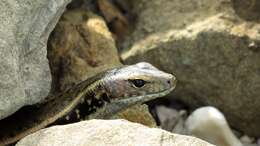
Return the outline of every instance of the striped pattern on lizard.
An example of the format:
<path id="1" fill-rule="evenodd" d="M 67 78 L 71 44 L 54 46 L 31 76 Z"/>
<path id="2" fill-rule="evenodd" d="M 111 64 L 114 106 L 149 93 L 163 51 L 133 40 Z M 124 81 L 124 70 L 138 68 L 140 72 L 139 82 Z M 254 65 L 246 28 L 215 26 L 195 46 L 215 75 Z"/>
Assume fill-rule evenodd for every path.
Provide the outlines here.
<path id="1" fill-rule="evenodd" d="M 120 67 L 100 73 L 74 86 L 66 91 L 61 93 L 51 100 L 38 106 L 29 106 L 22 109 L 15 113 L 15 114 L 0 121 L 0 146 L 11 144 L 30 134 L 47 126 L 52 125 L 72 123 L 77 122 L 83 119 L 88 119 L 99 118 L 106 119 L 131 106 L 152 100 L 156 98 L 164 96 L 171 92 L 176 87 L 176 78 L 172 75 L 159 70 L 150 64 L 143 62 L 133 65 Z"/>

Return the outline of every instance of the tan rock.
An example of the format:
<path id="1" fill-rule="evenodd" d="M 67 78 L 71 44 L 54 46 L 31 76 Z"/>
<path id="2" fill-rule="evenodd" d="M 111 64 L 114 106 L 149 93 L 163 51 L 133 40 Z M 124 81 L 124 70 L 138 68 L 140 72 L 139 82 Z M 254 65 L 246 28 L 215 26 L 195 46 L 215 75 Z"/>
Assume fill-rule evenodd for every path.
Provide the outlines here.
<path id="1" fill-rule="evenodd" d="M 119 65 L 121 64 L 118 57 L 117 51 L 114 40 L 105 23 L 102 18 L 90 12 L 85 11 L 81 10 L 72 10 L 64 13 L 56 27 L 52 33 L 48 43 L 48 58 L 49 58 L 52 71 L 53 79 L 53 84 L 55 91 L 63 90 L 69 87 L 73 84 L 75 84 L 97 73 Z"/>
<path id="2" fill-rule="evenodd" d="M 44 129 L 26 137 L 16 144 L 16 146 L 80 146 L 142 146 L 159 146 L 157 145 L 166 146 L 170 145 L 175 146 L 212 146 L 212 145 L 197 138 L 169 133 L 169 132 L 160 129 L 154 128 L 149 128 L 145 126 L 136 123 L 132 123 L 124 120 L 89 120 L 91 121 L 86 121 L 68 125 L 64 126 L 56 126 Z"/>

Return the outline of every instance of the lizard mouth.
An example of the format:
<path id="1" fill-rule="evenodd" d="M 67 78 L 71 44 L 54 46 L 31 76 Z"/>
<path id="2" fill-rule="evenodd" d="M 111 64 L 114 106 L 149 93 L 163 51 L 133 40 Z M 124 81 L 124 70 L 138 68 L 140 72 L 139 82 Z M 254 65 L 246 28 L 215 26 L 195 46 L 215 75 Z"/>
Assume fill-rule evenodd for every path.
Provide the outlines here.
<path id="1" fill-rule="evenodd" d="M 162 97 L 170 93 L 176 87 L 174 86 L 170 88 L 162 91 L 146 95 L 135 96 L 133 97 L 125 98 L 118 100 L 118 97 L 116 101 L 116 99 L 111 99 L 111 102 L 109 102 L 100 108 L 94 113 L 86 117 L 86 119 L 98 119 L 102 118 L 103 119 L 107 119 L 111 117 L 115 114 L 129 107 L 137 104 L 141 104 L 148 101 L 158 98 Z"/>

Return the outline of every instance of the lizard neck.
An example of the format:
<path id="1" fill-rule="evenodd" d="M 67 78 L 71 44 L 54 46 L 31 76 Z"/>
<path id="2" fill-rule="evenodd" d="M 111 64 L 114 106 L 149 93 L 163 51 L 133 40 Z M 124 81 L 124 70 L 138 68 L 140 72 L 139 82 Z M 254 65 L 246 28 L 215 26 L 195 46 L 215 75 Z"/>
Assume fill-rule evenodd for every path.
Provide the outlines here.
<path id="1" fill-rule="evenodd" d="M 73 98 L 74 94 L 75 94 L 76 97 L 80 92 L 82 97 L 76 106 L 71 109 L 70 108 L 70 112 L 66 114 L 64 114 L 64 116 L 58 119 L 53 125 L 61 124 L 65 124 L 77 122 L 84 120 L 85 118 L 86 117 L 94 113 L 100 108 L 104 106 L 106 104 L 110 102 L 110 98 L 103 85 L 103 80 L 96 80 L 95 82 L 91 83 L 89 87 L 84 86 L 82 87 L 87 87 L 80 90 L 79 89 L 79 87 L 74 88 L 80 91 L 78 91 L 77 92 L 79 93 L 76 93 L 72 88 L 71 93 L 68 93 L 68 98 Z"/>

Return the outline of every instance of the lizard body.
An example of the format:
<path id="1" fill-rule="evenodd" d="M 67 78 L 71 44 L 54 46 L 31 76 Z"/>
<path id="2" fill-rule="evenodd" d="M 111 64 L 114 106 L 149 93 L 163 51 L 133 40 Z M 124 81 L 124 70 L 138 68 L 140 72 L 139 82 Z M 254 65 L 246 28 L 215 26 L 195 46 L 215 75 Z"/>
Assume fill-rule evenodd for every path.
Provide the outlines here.
<path id="1" fill-rule="evenodd" d="M 138 63 L 138 64 L 122 67 L 103 72 L 76 85 L 47 102 L 39 106 L 30 106 L 20 110 L 13 115 L 2 120 L 0 120 L 0 146 L 8 145 L 15 142 L 28 135 L 49 125 L 63 124 L 77 122 L 83 119 L 104 118 L 109 118 L 118 112 L 127 108 L 133 105 L 139 104 L 156 98 L 164 96 L 169 93 L 175 88 L 176 80 L 174 76 L 170 74 L 161 71 L 147 63 Z"/>

